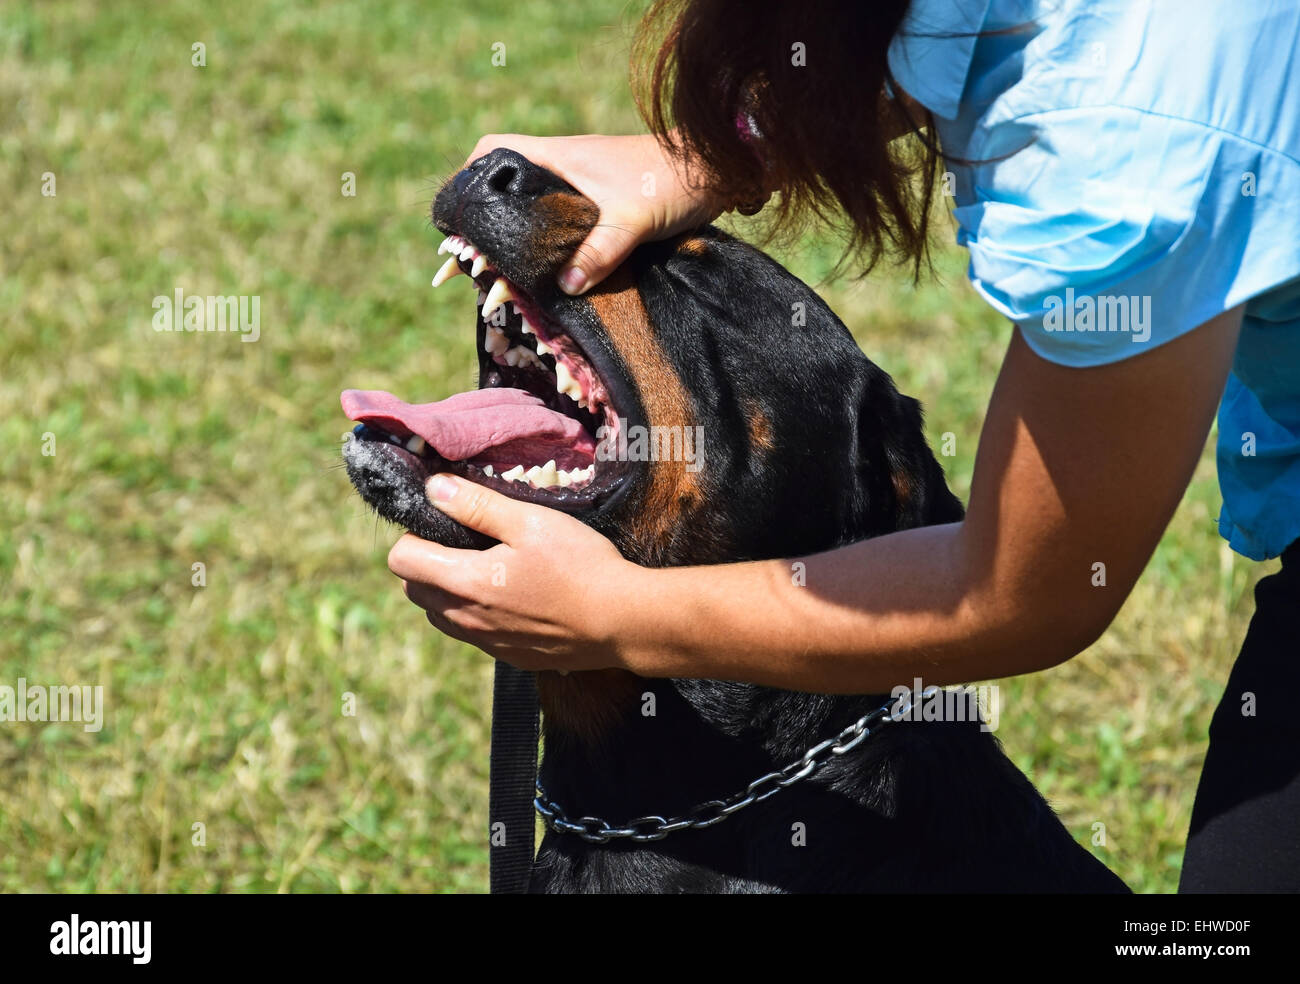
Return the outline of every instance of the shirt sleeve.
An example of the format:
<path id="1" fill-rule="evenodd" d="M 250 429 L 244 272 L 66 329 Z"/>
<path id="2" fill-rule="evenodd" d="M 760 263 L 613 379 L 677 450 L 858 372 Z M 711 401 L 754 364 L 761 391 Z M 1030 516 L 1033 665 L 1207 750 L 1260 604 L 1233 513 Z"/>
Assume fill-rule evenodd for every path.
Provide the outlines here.
<path id="1" fill-rule="evenodd" d="M 1205 124 L 1118 106 L 1055 109 L 1015 119 L 1012 126 L 992 128 L 970 146 L 955 213 L 959 225 L 958 242 L 970 249 L 970 282 L 993 307 L 1018 324 L 1028 344 L 1043 358 L 1072 367 L 1116 362 L 1170 341 L 1220 313 L 1300 276 L 1300 239 L 1295 222 L 1300 194 L 1300 162 L 1285 154 Z"/>

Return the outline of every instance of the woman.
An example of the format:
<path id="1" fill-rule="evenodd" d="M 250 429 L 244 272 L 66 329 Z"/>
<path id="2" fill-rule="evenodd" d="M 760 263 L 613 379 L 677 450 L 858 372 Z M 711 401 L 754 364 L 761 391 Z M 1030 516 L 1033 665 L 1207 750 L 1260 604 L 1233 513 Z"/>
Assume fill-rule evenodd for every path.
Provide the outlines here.
<path id="1" fill-rule="evenodd" d="M 1213 722 L 1183 873 L 1183 890 L 1294 890 L 1300 887 L 1300 726 L 1288 706 L 1300 684 L 1295 613 L 1300 596 L 1300 80 L 1293 63 L 1300 13 L 1292 3 L 1244 0 L 1226 13 L 1212 0 L 899 0 L 870 4 L 797 3 L 759 17 L 744 0 L 659 3 L 644 30 L 668 27 L 648 81 L 651 137 L 484 138 L 473 156 L 505 144 L 561 174 L 602 207 L 602 222 L 560 277 L 570 294 L 591 288 L 641 241 L 671 234 L 779 191 L 783 227 L 800 215 L 847 216 L 854 253 L 869 263 L 888 252 L 922 263 L 936 137 L 975 289 L 1016 326 L 984 422 L 965 521 L 884 536 L 807 559 L 807 577 L 827 590 L 792 591 L 787 560 L 702 569 L 645 570 L 624 561 L 606 540 L 568 516 L 437 475 L 429 495 L 449 515 L 503 541 L 485 554 L 450 550 L 406 535 L 391 551 L 390 566 L 437 627 L 521 668 L 573 670 L 621 666 L 642 675 L 735 679 L 799 690 L 880 693 L 914 677 L 940 684 L 1033 672 L 1066 661 L 1101 636 L 1139 576 L 1188 484 L 1217 406 L 1219 414 L 1220 531 L 1237 551 L 1256 560 L 1283 555 L 1283 571 L 1259 582 L 1256 615 Z M 509 590 L 491 586 L 491 564 L 508 563 Z M 584 603 L 594 582 L 618 607 Z M 641 195 L 644 173 L 656 175 L 657 196 Z M 1095 564 L 1105 564 L 1105 587 L 1093 586 Z"/>

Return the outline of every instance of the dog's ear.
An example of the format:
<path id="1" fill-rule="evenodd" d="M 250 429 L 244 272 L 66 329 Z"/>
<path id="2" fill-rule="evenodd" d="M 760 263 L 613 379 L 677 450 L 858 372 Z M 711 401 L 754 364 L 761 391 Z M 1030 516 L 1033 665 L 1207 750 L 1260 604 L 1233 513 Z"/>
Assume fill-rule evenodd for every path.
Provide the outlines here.
<path id="1" fill-rule="evenodd" d="M 858 398 L 857 439 L 858 470 L 868 498 L 871 535 L 959 520 L 965 514 L 961 503 L 949 489 L 942 469 L 925 439 L 921 406 L 915 399 L 899 393 L 890 377 L 876 365 L 868 363 Z"/>

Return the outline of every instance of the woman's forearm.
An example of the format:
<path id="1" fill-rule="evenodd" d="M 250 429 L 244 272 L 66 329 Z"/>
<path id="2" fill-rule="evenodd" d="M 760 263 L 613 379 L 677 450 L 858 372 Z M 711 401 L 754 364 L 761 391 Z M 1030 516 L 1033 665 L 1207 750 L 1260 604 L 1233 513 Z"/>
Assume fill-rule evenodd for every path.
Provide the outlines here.
<path id="1" fill-rule="evenodd" d="M 622 591 L 632 597 L 613 631 L 626 666 L 642 675 L 734 679 L 797 690 L 833 692 L 885 692 L 916 677 L 939 685 L 1033 671 L 1064 660 L 1087 644 L 1051 611 L 1036 619 L 1023 610 L 1036 600 L 1032 596 L 1008 597 L 974 573 L 960 523 L 903 531 L 801 559 L 677 569 L 635 569 Z"/>

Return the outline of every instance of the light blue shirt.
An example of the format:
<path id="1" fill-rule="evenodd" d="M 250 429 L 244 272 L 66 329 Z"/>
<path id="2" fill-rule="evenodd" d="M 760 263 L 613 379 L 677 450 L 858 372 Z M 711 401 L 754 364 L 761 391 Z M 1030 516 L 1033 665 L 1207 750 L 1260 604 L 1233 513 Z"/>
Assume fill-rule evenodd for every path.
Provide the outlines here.
<path id="1" fill-rule="evenodd" d="M 1167 342 L 1244 302 L 1245 320 L 1219 413 L 1217 460 L 1223 503 L 1218 529 L 1236 551 L 1256 560 L 1276 556 L 1300 536 L 1300 4 L 1292 0 L 915 0 L 888 56 L 897 85 L 934 113 L 959 227 L 958 242 L 970 250 L 969 280 L 993 307 L 1016 323 L 1035 353 L 1060 365 L 1090 366 L 1116 362 Z"/>

